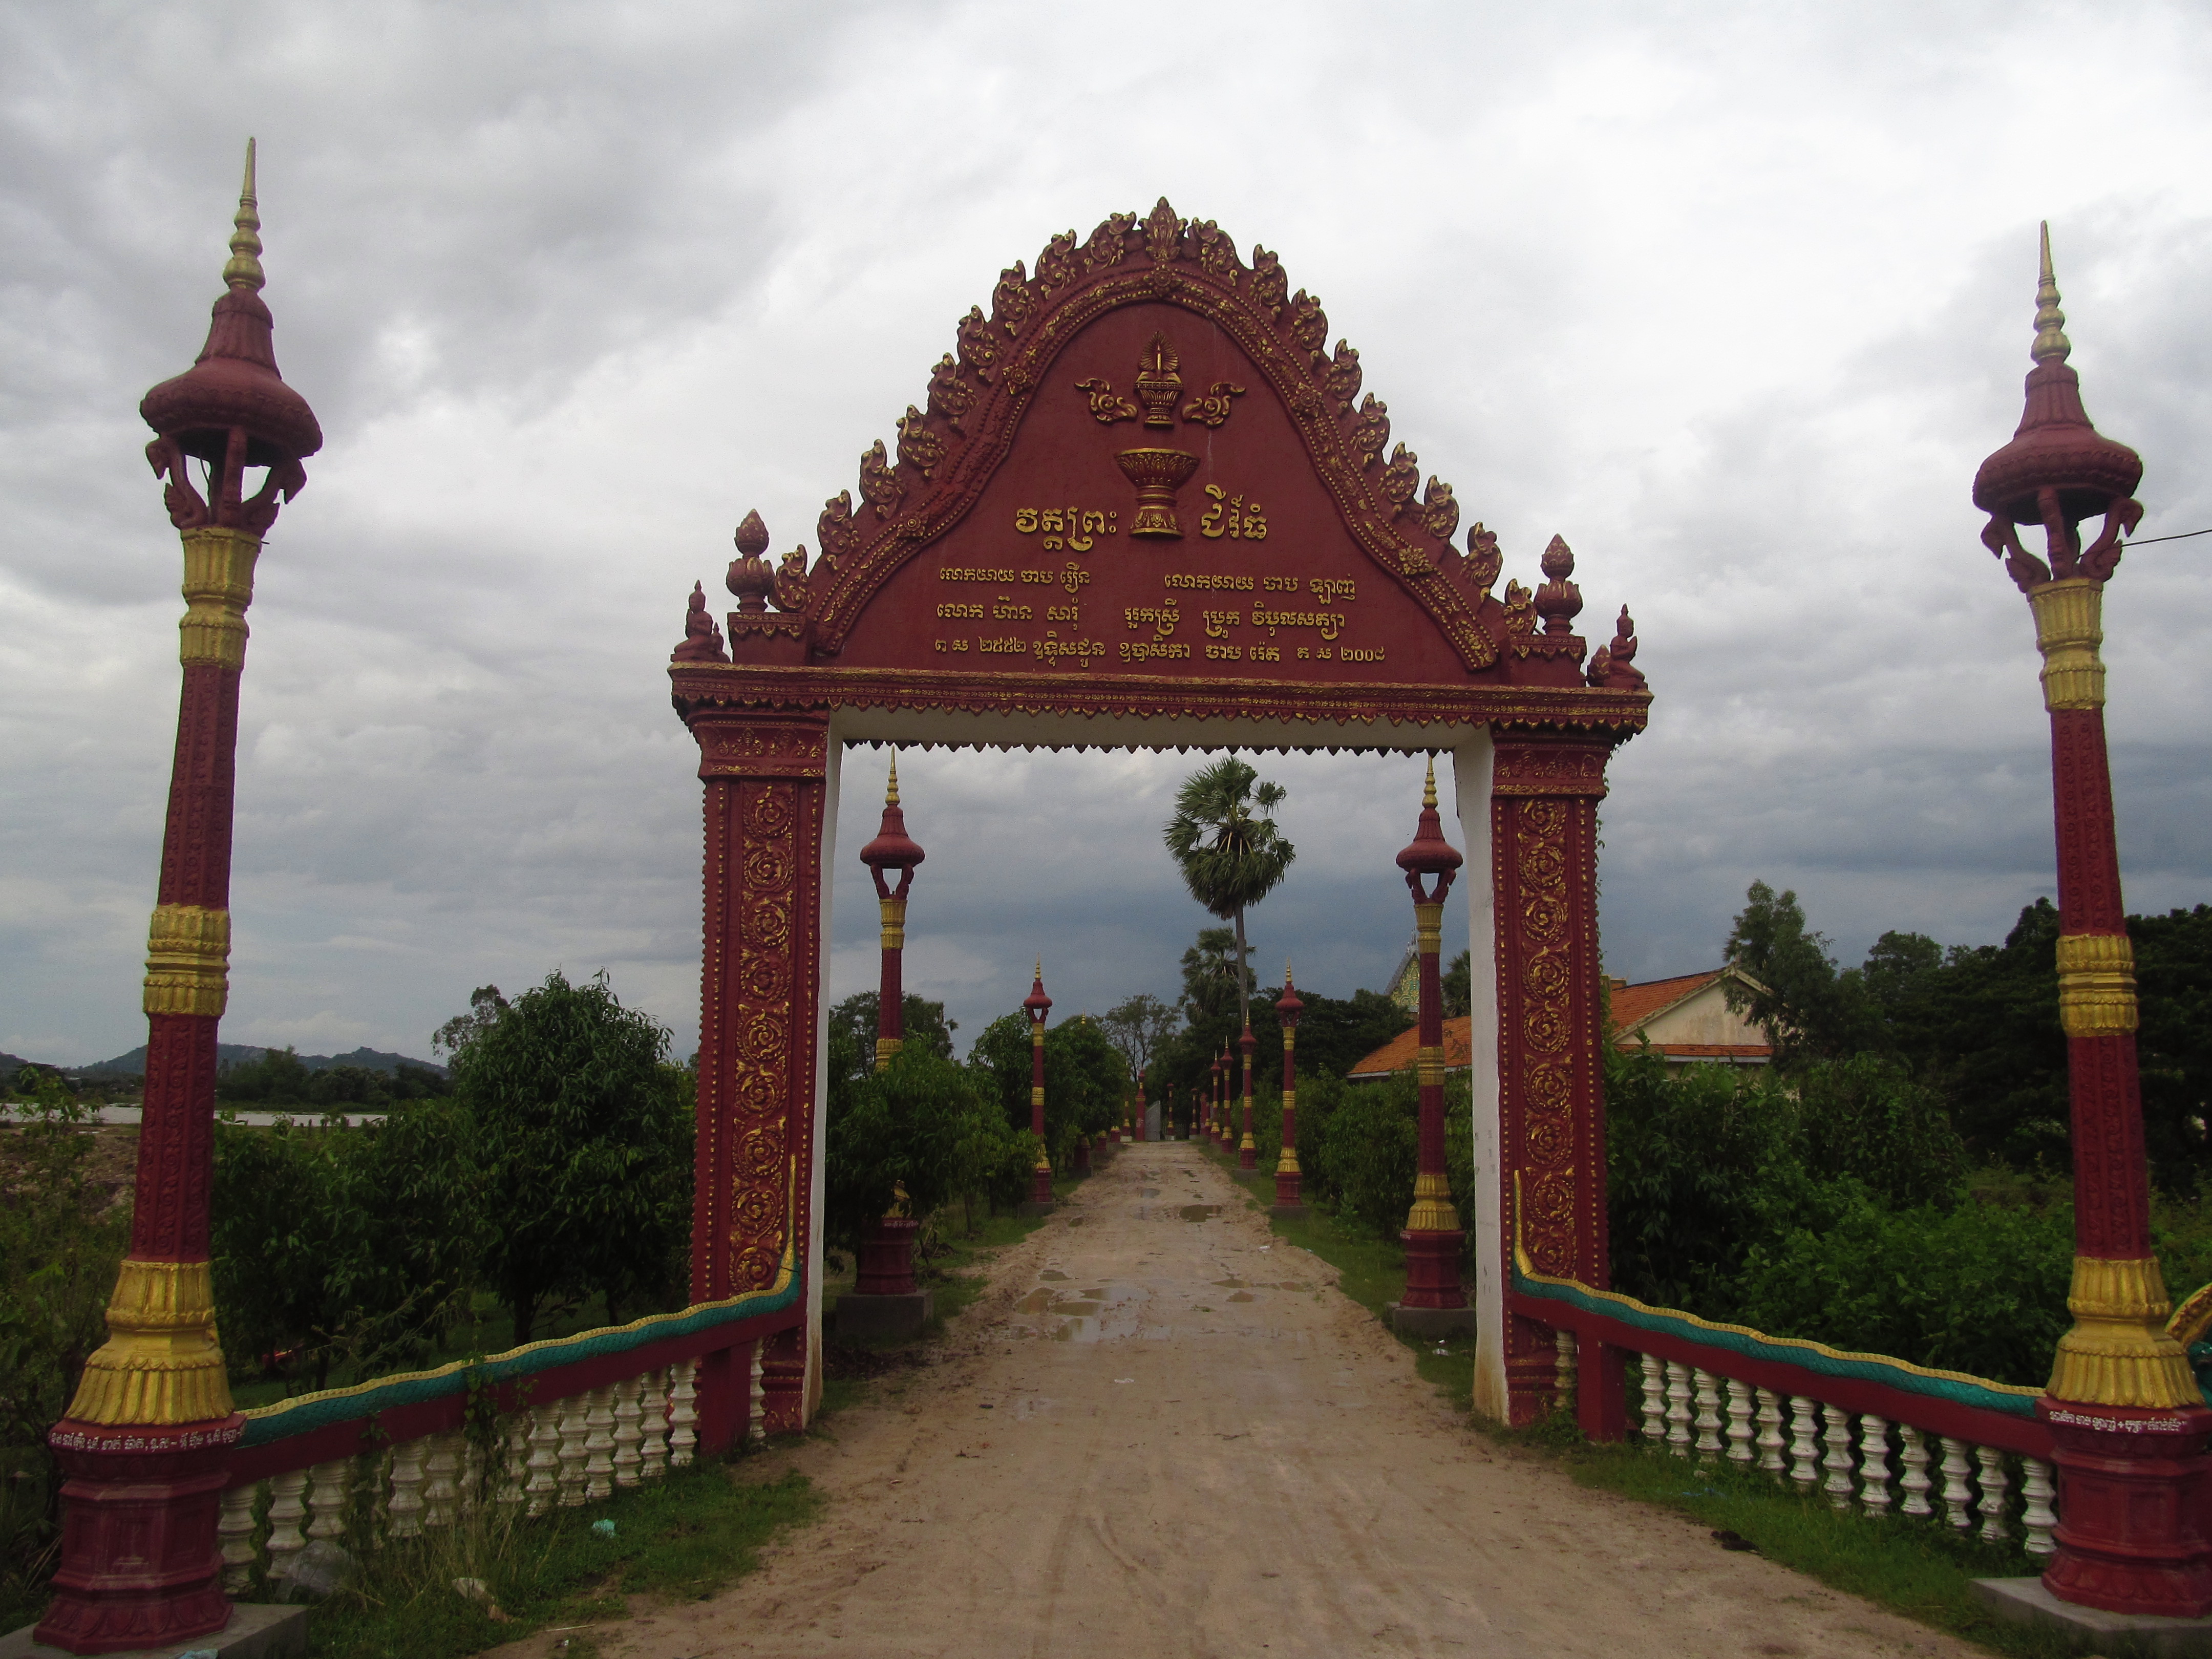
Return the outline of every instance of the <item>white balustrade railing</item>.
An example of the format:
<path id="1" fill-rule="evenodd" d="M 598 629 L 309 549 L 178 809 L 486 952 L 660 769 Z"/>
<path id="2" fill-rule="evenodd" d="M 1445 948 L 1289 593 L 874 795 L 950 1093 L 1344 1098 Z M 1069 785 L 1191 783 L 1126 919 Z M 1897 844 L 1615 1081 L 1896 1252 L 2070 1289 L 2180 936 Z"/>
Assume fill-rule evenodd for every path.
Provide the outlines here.
<path id="1" fill-rule="evenodd" d="M 1948 1526 L 1997 1545 L 2019 1537 L 2028 1553 L 2046 1557 L 2056 1549 L 2051 1535 L 2058 1520 L 2051 1464 L 2043 1460 L 1929 1432 L 1911 1425 L 1799 1395 L 1781 1395 L 1718 1374 L 1644 1353 L 1631 1357 L 1630 1426 L 1650 1445 L 1682 1457 L 1716 1458 L 1759 1468 L 1809 1493 L 1818 1489 L 1836 1509 L 1880 1519 L 1893 1510 L 1916 1519 L 1941 1516 Z M 1562 1378 L 1574 1374 L 1566 1352 L 1572 1334 L 1560 1331 L 1559 1371 Z M 2022 1506 L 2013 1509 L 2016 1486 Z"/>
<path id="2" fill-rule="evenodd" d="M 697 1453 L 696 1361 L 688 1361 L 565 1399 L 535 1403 L 507 1421 L 497 1443 L 490 1447 L 457 1427 L 396 1443 L 373 1455 L 330 1461 L 223 1492 L 217 1525 L 226 1591 L 234 1596 L 250 1591 L 257 1565 L 272 1585 L 289 1576 L 295 1559 L 312 1540 L 371 1548 L 452 1527 L 487 1501 L 510 1514 L 519 1508 L 530 1517 L 594 1502 L 692 1464 Z"/>

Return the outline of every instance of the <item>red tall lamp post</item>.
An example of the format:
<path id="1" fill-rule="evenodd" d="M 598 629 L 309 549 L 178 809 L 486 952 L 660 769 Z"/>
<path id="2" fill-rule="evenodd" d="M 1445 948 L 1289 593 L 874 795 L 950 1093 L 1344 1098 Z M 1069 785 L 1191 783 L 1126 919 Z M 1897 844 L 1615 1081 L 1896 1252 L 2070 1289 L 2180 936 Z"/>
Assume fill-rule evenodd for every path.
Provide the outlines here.
<path id="1" fill-rule="evenodd" d="M 1440 957 L 1443 908 L 1463 857 L 1443 838 L 1431 759 L 1428 768 L 1416 836 L 1396 857 L 1415 903 L 1419 983 L 1419 1162 L 1413 1202 L 1402 1236 L 1406 1247 L 1407 1280 L 1404 1300 L 1392 1308 L 1393 1326 L 1403 1334 L 1428 1338 L 1474 1329 L 1474 1316 L 1462 1286 L 1460 1267 L 1464 1234 L 1449 1193 L 1445 1163 Z"/>
<path id="2" fill-rule="evenodd" d="M 1296 1151 L 1295 1073 L 1294 1048 L 1296 1026 L 1304 1005 L 1297 996 L 1287 963 L 1285 991 L 1275 1006 L 1283 1029 L 1284 1053 L 1282 1090 L 1282 1146 L 1275 1173 L 1276 1194 L 1273 1213 L 1290 1218 L 1303 1218 L 1307 1212 L 1302 1200 L 1302 1177 Z"/>
<path id="3" fill-rule="evenodd" d="M 2136 1066 L 2136 1000 L 2120 884 L 2102 712 L 2101 593 L 2143 508 L 2132 496 L 2142 471 L 2136 453 L 2098 434 L 2082 406 L 2045 227 L 2025 414 L 2012 441 L 1984 461 L 1972 486 L 1975 506 L 1990 515 L 1981 538 L 2027 598 L 2035 623 L 2051 734 L 2060 937 L 2057 946 L 2061 1024 L 2068 1040 L 2075 1205 L 2075 1252 L 2069 1304 L 2075 1322 L 2060 1341 L 2039 1413 L 2051 1426 L 2063 1489 L 2063 1516 L 2042 1583 L 2059 1600 L 2113 1612 L 2196 1618 L 2212 1611 L 2212 1543 L 2199 1533 L 2212 1421 L 2180 1343 L 2166 1332 L 2169 1296 L 2151 1245 L 2144 1134 Z M 2028 552 L 2017 533 L 2023 525 L 2044 531 L 2045 556 Z M 2077 526 L 2101 517 L 2097 537 L 2085 548 Z"/>
<path id="4" fill-rule="evenodd" d="M 881 960 L 878 1024 L 875 1060 L 876 1070 L 884 1069 L 902 1045 L 902 957 L 907 902 L 914 871 L 926 859 L 925 850 L 908 836 L 901 807 L 894 754 L 890 767 L 884 806 L 877 836 L 863 847 L 859 856 L 870 869 L 879 902 Z M 899 878 L 895 890 L 886 879 L 886 871 L 896 872 Z"/>
<path id="5" fill-rule="evenodd" d="M 1248 1017 L 1239 1042 L 1242 1074 L 1243 1124 L 1238 1152 L 1238 1168 L 1243 1170 L 1256 1170 L 1256 1146 L 1252 1129 L 1255 1058 L 1257 1044 Z"/>
<path id="6" fill-rule="evenodd" d="M 1055 1206 L 1051 1186 L 1053 1172 L 1045 1140 L 1045 1064 L 1044 1049 L 1046 1019 L 1053 1003 L 1042 985 L 1041 957 L 1036 968 L 1032 990 L 1022 1006 L 1030 1023 L 1032 1047 L 1031 1126 L 1039 1145 L 1036 1164 L 1033 1167 L 1031 1196 L 1020 1208 L 1024 1215 L 1048 1214 Z"/>
<path id="7" fill-rule="evenodd" d="M 143 998 L 149 1036 L 131 1243 L 106 1316 L 110 1338 L 88 1361 L 76 1396 L 49 1437 L 64 1472 L 64 1538 L 55 1596 L 34 1639 L 82 1655 L 159 1646 L 217 1631 L 228 1621 L 216 1530 L 224 1452 L 244 1431 L 230 1397 L 210 1286 L 210 1200 L 219 1020 L 226 1007 L 230 932 L 228 902 L 238 709 L 255 562 L 280 505 L 305 486 L 304 458 L 319 450 L 323 434 L 307 403 L 282 381 L 273 354 L 273 319 L 264 300 L 252 143 L 249 141 L 241 201 L 207 341 L 194 368 L 146 393 L 140 412 L 157 434 L 147 449 L 183 544 L 182 688 L 155 909 L 151 921 Z M 191 459 L 205 465 L 204 497 L 187 471 Z M 250 496 L 247 473 L 266 469 Z"/>

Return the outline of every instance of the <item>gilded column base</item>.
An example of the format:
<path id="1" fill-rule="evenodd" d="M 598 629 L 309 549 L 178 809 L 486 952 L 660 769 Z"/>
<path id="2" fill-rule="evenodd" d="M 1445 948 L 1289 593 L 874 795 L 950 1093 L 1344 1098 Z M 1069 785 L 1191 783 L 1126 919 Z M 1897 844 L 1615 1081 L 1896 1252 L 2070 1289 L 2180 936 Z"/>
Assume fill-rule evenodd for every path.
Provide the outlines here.
<path id="1" fill-rule="evenodd" d="M 2202 1407 L 2205 1402 L 2182 1344 L 2165 1329 L 2171 1306 L 2156 1259 L 2115 1260 L 2076 1256 L 2068 1304 L 2076 1322 L 2059 1340 L 2047 1392 L 2054 1401 L 2161 1410 Z"/>
<path id="2" fill-rule="evenodd" d="M 210 1263 L 125 1260 L 106 1317 L 111 1337 L 88 1360 L 66 1418 L 78 1424 L 169 1425 L 227 1419 L 234 1411 L 215 1317 Z"/>
<path id="3" fill-rule="evenodd" d="M 1459 1232 L 1462 1224 L 1450 1198 L 1448 1180 L 1443 1175 L 1425 1172 L 1417 1176 L 1413 1202 L 1405 1228 L 1409 1232 Z"/>
<path id="4" fill-rule="evenodd" d="M 887 1068 L 891 1060 L 902 1048 L 902 1038 L 878 1037 L 875 1047 L 875 1069 L 880 1071 Z"/>

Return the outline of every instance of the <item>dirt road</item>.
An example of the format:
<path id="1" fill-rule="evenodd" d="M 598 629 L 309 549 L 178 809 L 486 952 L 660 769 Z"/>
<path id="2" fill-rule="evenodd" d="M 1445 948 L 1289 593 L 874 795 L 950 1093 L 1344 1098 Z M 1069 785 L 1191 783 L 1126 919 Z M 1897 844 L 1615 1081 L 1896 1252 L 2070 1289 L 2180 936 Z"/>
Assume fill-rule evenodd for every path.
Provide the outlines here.
<path id="1" fill-rule="evenodd" d="M 1540 1459 L 1496 1448 L 1457 1419 L 1372 1317 L 1337 1293 L 1325 1263 L 1274 1240 L 1227 1178 L 1193 1146 L 1127 1147 L 1056 1216 L 995 1264 L 991 1292 L 961 1319 L 941 1363 L 829 1425 L 832 1437 L 787 1454 L 828 1495 L 826 1520 L 773 1551 L 763 1570 L 710 1603 L 653 1610 L 603 1633 L 604 1650 L 622 1659 L 721 1659 L 721 1656 L 1102 1656 L 1472 1655 L 1507 1656 L 1969 1655 L 1976 1650 L 1748 1555 L 1725 1553 L 1693 1522 L 1579 1487 Z"/>

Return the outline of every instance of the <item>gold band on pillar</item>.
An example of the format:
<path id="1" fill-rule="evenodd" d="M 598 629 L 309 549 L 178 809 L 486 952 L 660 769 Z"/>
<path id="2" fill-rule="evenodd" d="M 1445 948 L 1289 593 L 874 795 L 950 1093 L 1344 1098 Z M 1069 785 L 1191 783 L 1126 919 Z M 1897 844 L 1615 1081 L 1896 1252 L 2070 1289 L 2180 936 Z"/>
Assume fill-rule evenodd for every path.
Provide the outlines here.
<path id="1" fill-rule="evenodd" d="M 879 900 L 881 919 L 880 947 L 884 950 L 902 950 L 904 939 L 904 924 L 908 902 L 902 899 L 884 898 Z"/>
<path id="2" fill-rule="evenodd" d="M 143 1011 L 149 1014 L 178 1014 L 221 1018 L 227 1006 L 227 967 L 230 947 L 230 918 L 227 910 L 178 905 L 161 905 L 154 910 L 149 928 L 146 974 L 143 984 Z"/>
<path id="3" fill-rule="evenodd" d="M 2084 577 L 2055 580 L 2037 588 L 2028 595 L 2037 628 L 2038 645 L 2045 663 L 2040 675 L 2047 710 L 2100 709 L 2105 704 L 2105 668 L 2098 652 L 2101 641 L 2101 584 Z"/>
<path id="4" fill-rule="evenodd" d="M 66 1417 L 74 1421 L 101 1425 L 129 1424 L 169 1425 L 201 1422 L 228 1418 L 234 1409 L 216 1329 L 210 1263 L 125 1260 L 106 1315 L 110 1338 L 88 1360 Z"/>
<path id="5" fill-rule="evenodd" d="M 2112 935 L 2062 935 L 2057 942 L 2057 956 L 2062 1029 L 2069 1038 L 2109 1036 L 2135 1031 L 2139 1025 L 2130 941 L 2125 934 Z"/>
<path id="6" fill-rule="evenodd" d="M 1417 1084 L 1420 1086 L 1442 1085 L 1444 1080 L 1443 1049 L 1439 1046 L 1421 1046 L 1417 1051 Z"/>
<path id="7" fill-rule="evenodd" d="M 2172 1308 L 2156 1258 L 2111 1259 L 2076 1256 L 2068 1304 L 2076 1322 L 2060 1338 L 2047 1393 L 2056 1401 L 2165 1410 L 2201 1405 L 2203 1398 L 2181 1343 L 2165 1328 Z"/>
<path id="8" fill-rule="evenodd" d="M 1451 1200 L 1447 1176 L 1436 1173 L 1422 1173 L 1417 1176 L 1413 1205 L 1406 1224 L 1409 1231 L 1455 1231 L 1460 1230 L 1460 1219 Z"/>
<path id="9" fill-rule="evenodd" d="M 1416 942 L 1419 954 L 1433 956 L 1440 954 L 1443 904 L 1439 902 L 1432 903 L 1415 902 L 1417 927 Z"/>
<path id="10" fill-rule="evenodd" d="M 902 1038 L 880 1036 L 876 1040 L 875 1051 L 876 1069 L 882 1070 L 887 1066 L 891 1057 L 902 1048 Z"/>
<path id="11" fill-rule="evenodd" d="M 180 660 L 186 665 L 211 664 L 242 669 L 248 632 L 244 618 L 252 599 L 255 563 L 263 543 L 242 531 L 210 526 L 182 532 L 185 576 L 182 591 L 188 608 L 180 623 Z"/>

